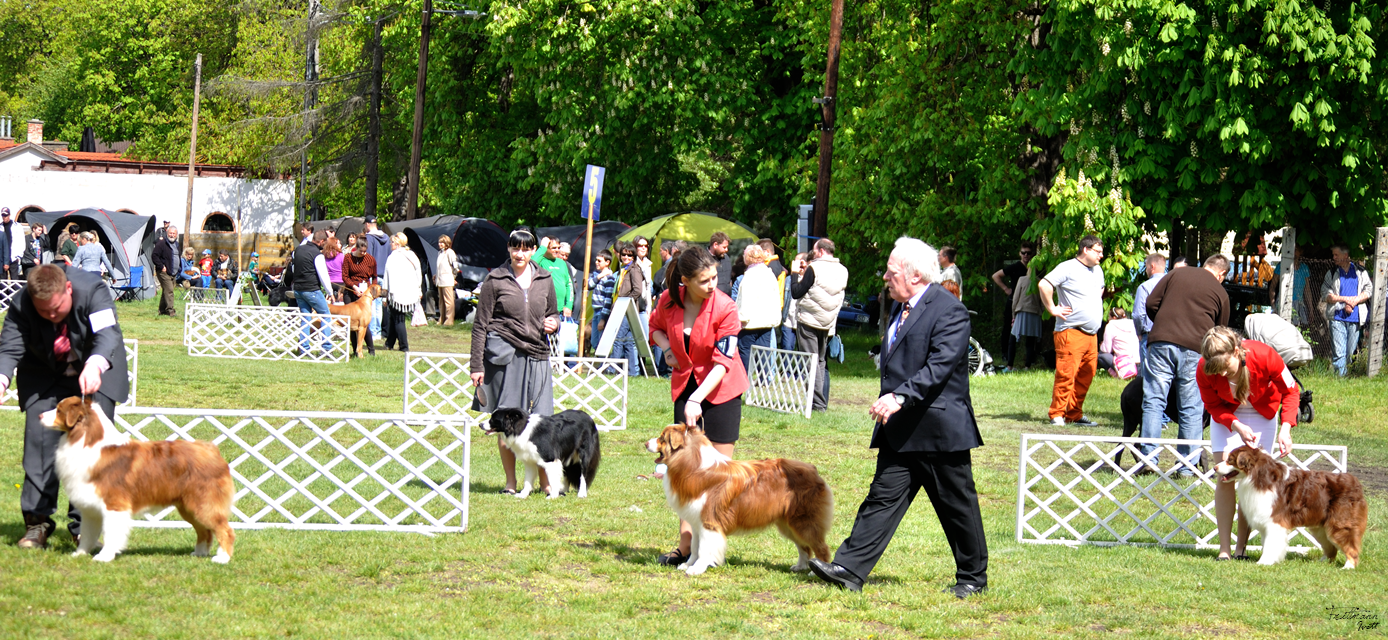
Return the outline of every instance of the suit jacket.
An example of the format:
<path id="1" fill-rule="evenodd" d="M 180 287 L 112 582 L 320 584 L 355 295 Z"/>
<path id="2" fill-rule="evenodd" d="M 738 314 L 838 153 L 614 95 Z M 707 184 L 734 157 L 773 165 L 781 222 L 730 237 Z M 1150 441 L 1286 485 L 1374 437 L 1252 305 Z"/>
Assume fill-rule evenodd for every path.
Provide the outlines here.
<path id="1" fill-rule="evenodd" d="M 967 355 L 969 343 L 970 324 L 967 310 L 959 300 L 938 285 L 930 285 L 897 333 L 893 345 L 883 344 L 881 363 L 881 394 L 896 393 L 905 396 L 907 402 L 887 422 L 876 425 L 870 447 L 902 452 L 937 453 L 965 451 L 983 445 L 974 415 L 969 390 Z M 902 306 L 896 302 L 892 308 L 891 321 L 896 322 Z"/>
<path id="2" fill-rule="evenodd" d="M 11 376 L 11 381 L 19 396 L 19 406 L 26 410 L 38 398 L 48 396 L 53 388 L 63 382 L 67 363 L 59 363 L 54 353 L 55 325 L 39 315 L 26 288 L 15 294 L 0 333 L 0 375 Z M 109 312 L 111 321 L 116 319 L 110 291 L 98 275 L 72 267 L 63 267 L 73 288 L 71 309 L 64 322 L 68 329 L 72 347 L 78 355 L 76 366 L 79 371 L 91 355 L 101 355 L 112 365 L 102 376 L 102 383 L 99 393 L 118 404 L 127 401 L 129 391 L 125 350 L 122 333 L 118 322 L 99 331 L 92 332 L 93 313 Z M 70 377 L 71 384 L 76 384 L 76 377 Z"/>
<path id="3" fill-rule="evenodd" d="M 169 276 L 175 276 L 179 273 L 181 249 L 177 241 L 169 242 L 166 235 L 156 240 L 152 255 L 152 260 L 155 272 L 158 273 L 162 267 Z"/>

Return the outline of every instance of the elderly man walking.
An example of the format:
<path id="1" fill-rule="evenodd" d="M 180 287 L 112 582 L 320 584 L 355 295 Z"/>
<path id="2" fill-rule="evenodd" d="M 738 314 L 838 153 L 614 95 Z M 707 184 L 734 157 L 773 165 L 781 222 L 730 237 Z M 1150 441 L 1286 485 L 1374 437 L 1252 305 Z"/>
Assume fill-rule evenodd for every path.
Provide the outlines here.
<path id="1" fill-rule="evenodd" d="M 1206 259 L 1203 268 L 1175 269 L 1162 278 L 1145 301 L 1145 311 L 1152 321 L 1152 329 L 1141 369 L 1143 382 L 1143 413 L 1141 437 L 1159 439 L 1168 413 L 1177 415 L 1180 439 L 1199 440 L 1202 433 L 1202 403 L 1196 379 L 1196 370 L 1201 357 L 1200 348 L 1205 335 L 1211 328 L 1229 323 L 1230 301 L 1222 283 L 1229 269 L 1229 260 L 1218 253 Z M 1180 406 L 1177 411 L 1168 411 L 1166 406 L 1169 393 L 1173 385 L 1177 387 Z M 1190 453 L 1189 445 L 1181 445 L 1177 452 L 1185 459 Z M 1141 445 L 1142 454 L 1150 454 L 1155 445 Z M 1189 476 L 1194 474 L 1194 469 L 1185 466 L 1179 473 Z M 1159 459 L 1153 455 L 1148 464 L 1157 465 Z"/>
<path id="2" fill-rule="evenodd" d="M 152 261 L 161 294 L 158 310 L 158 315 L 176 316 L 176 309 L 174 296 L 175 282 L 175 276 L 179 273 L 181 250 L 178 238 L 178 228 L 174 225 L 169 225 L 164 234 L 156 241 L 152 256 Z"/>
<path id="3" fill-rule="evenodd" d="M 1097 366 L 1097 334 L 1102 322 L 1102 295 L 1104 288 L 1104 276 L 1098 265 L 1104 254 L 1104 248 L 1097 236 L 1087 235 L 1082 238 L 1076 257 L 1059 264 L 1037 284 L 1042 303 L 1055 318 L 1054 337 L 1056 360 L 1052 402 L 1048 413 L 1052 426 L 1069 425 L 1092 426 L 1096 425 L 1083 414 L 1083 405 Z M 1058 292 L 1059 304 L 1055 299 Z"/>

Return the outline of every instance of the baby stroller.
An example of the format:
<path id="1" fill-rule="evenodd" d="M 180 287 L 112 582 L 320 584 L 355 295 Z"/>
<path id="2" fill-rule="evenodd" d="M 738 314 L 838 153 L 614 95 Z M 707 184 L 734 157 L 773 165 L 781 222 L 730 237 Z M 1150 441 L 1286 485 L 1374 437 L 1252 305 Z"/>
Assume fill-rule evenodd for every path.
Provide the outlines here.
<path id="1" fill-rule="evenodd" d="M 1300 398 L 1298 422 L 1308 423 L 1314 420 L 1313 394 L 1295 374 L 1294 370 L 1313 360 L 1313 353 L 1310 345 L 1302 336 L 1298 328 L 1278 315 L 1270 313 L 1249 314 L 1245 319 L 1244 325 L 1245 332 L 1249 339 L 1256 340 L 1270 346 L 1277 351 L 1290 371 L 1300 390 Z"/>

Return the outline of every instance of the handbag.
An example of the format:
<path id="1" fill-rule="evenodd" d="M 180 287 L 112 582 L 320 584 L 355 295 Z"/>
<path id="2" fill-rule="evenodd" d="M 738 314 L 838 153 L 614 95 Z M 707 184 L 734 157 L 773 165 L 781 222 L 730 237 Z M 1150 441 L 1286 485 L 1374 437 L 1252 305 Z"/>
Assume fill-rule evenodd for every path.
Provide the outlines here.
<path id="1" fill-rule="evenodd" d="M 560 323 L 559 333 L 559 337 L 562 353 L 567 356 L 578 356 L 578 323 L 571 321 L 565 321 Z"/>
<path id="2" fill-rule="evenodd" d="M 484 349 L 484 358 L 487 363 L 492 365 L 503 366 L 511 363 L 515 356 L 515 348 L 498 335 L 494 333 L 487 333 Z"/>
<path id="3" fill-rule="evenodd" d="M 424 313 L 420 304 L 415 304 L 410 324 L 413 327 L 427 326 L 427 318 Z"/>

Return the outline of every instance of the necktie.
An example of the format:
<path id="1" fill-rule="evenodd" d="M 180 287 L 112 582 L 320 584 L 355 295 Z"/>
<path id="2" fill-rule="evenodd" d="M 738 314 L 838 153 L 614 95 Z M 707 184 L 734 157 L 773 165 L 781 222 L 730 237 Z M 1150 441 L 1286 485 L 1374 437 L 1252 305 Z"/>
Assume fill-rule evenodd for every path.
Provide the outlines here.
<path id="1" fill-rule="evenodd" d="M 57 361 L 61 363 L 67 363 L 71 348 L 70 341 L 65 323 L 56 325 L 56 334 L 54 342 L 54 352 Z"/>
<path id="2" fill-rule="evenodd" d="M 902 336 L 902 329 L 904 328 L 904 324 L 909 317 L 911 307 L 909 303 L 904 303 L 896 329 L 893 338 L 893 343 L 900 340 Z"/>

